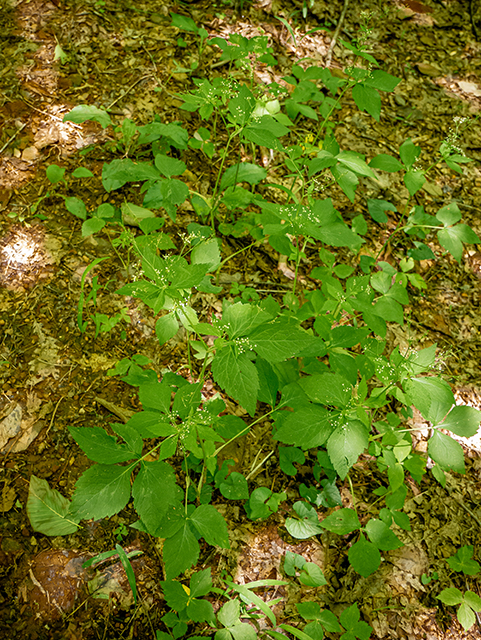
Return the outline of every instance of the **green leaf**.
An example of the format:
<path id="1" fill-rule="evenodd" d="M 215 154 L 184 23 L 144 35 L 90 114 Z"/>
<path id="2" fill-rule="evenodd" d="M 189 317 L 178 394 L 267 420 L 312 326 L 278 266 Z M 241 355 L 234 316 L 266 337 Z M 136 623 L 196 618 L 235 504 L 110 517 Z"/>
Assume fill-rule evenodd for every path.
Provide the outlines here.
<path id="1" fill-rule="evenodd" d="M 436 219 L 440 221 L 445 227 L 450 226 L 454 224 L 460 220 L 462 216 L 458 206 L 456 202 L 454 202 L 441 208 L 435 215 Z"/>
<path id="2" fill-rule="evenodd" d="M 318 339 L 305 331 L 286 321 L 280 319 L 268 324 L 263 324 L 252 331 L 249 335 L 249 341 L 255 352 L 270 363 L 278 363 L 294 357 L 313 346 L 317 347 L 319 343 Z"/>
<path id="3" fill-rule="evenodd" d="M 118 189 L 128 182 L 151 180 L 158 180 L 160 176 L 159 172 L 151 163 L 141 162 L 136 163 L 130 159 L 125 158 L 123 159 L 116 159 L 109 163 L 104 163 L 102 173 L 102 184 L 107 192 Z"/>
<path id="4" fill-rule="evenodd" d="M 352 203 L 354 203 L 356 190 L 359 183 L 357 175 L 338 163 L 338 165 L 331 167 L 331 172 L 336 182 Z"/>
<path id="5" fill-rule="evenodd" d="M 85 205 L 83 201 L 78 198 L 74 197 L 69 197 L 65 199 L 65 203 L 66 207 L 69 212 L 83 220 L 86 220 L 87 214 L 87 210 Z"/>
<path id="6" fill-rule="evenodd" d="M 236 472 L 232 472 L 219 486 L 219 490 L 224 497 L 231 500 L 249 499 L 249 492 L 247 482 L 244 476 L 240 473 Z"/>
<path id="7" fill-rule="evenodd" d="M 467 631 L 475 624 L 476 620 L 475 615 L 472 610 L 467 604 L 463 602 L 460 606 L 457 612 L 457 616 L 458 620 L 463 628 Z"/>
<path id="8" fill-rule="evenodd" d="M 397 210 L 394 204 L 384 200 L 380 199 L 374 200 L 370 199 L 366 202 L 368 202 L 368 209 L 371 216 L 375 221 L 381 224 L 388 222 L 388 217 L 384 211 L 391 211 L 396 212 Z"/>
<path id="9" fill-rule="evenodd" d="M 409 170 L 416 161 L 421 151 L 421 147 L 415 145 L 409 137 L 400 147 L 399 152 L 402 162 Z"/>
<path id="10" fill-rule="evenodd" d="M 185 163 L 177 159 L 161 154 L 157 154 L 155 157 L 155 165 L 162 175 L 169 178 L 183 174 L 186 169 Z"/>
<path id="11" fill-rule="evenodd" d="M 109 114 L 105 111 L 94 106 L 82 105 L 77 105 L 68 113 L 63 118 L 63 122 L 69 121 L 78 124 L 82 123 L 87 120 L 97 121 L 104 129 L 112 123 Z"/>
<path id="12" fill-rule="evenodd" d="M 157 529 L 167 512 L 170 506 L 176 502 L 177 496 L 177 490 L 174 471 L 170 465 L 161 461 L 156 461 L 146 462 L 142 462 L 140 470 L 134 481 L 132 488 L 132 495 L 134 499 L 134 506 L 142 521 L 150 534 L 154 535 Z"/>
<path id="13" fill-rule="evenodd" d="M 78 519 L 71 517 L 67 519 L 67 514 L 69 513 L 70 501 L 61 495 L 58 491 L 51 489 L 47 481 L 32 475 L 30 479 L 28 496 L 26 508 L 28 517 L 33 530 L 48 536 L 60 536 L 72 534 L 78 529 Z"/>
<path id="14" fill-rule="evenodd" d="M 258 401 L 267 403 L 272 407 L 275 406 L 279 389 L 279 380 L 270 363 L 261 358 L 257 358 L 255 364 L 258 374 L 260 388 L 258 394 Z"/>
<path id="15" fill-rule="evenodd" d="M 234 339 L 240 336 L 244 336 L 260 325 L 271 320 L 273 316 L 255 305 L 245 304 L 238 302 L 227 307 L 222 316 L 222 321 L 223 325 L 227 325 L 227 332 L 230 338 Z"/>
<path id="16" fill-rule="evenodd" d="M 225 627 L 229 627 L 233 626 L 239 622 L 240 612 L 240 601 L 237 599 L 233 599 L 226 602 L 222 607 L 218 613 L 217 616 L 218 621 Z"/>
<path id="17" fill-rule="evenodd" d="M 225 520 L 213 505 L 200 505 L 193 513 L 190 517 L 190 521 L 192 522 L 199 533 L 205 539 L 208 544 L 226 549 L 230 548 L 227 526 Z"/>
<path id="18" fill-rule="evenodd" d="M 307 562 L 302 568 L 299 580 L 303 585 L 313 587 L 318 587 L 323 586 L 327 584 L 327 582 L 322 571 L 318 565 L 311 562 Z"/>
<path id="19" fill-rule="evenodd" d="M 359 456 L 364 452 L 368 445 L 368 434 L 364 425 L 359 420 L 351 420 L 346 424 L 339 427 L 332 433 L 327 443 L 327 450 L 330 459 L 336 471 L 342 480 L 345 478 L 349 469 L 357 462 Z"/>
<path id="20" fill-rule="evenodd" d="M 337 164 L 337 157 L 325 150 L 321 150 L 314 159 L 311 160 L 308 165 L 309 167 L 309 179 L 313 175 L 325 169 L 333 166 Z"/>
<path id="21" fill-rule="evenodd" d="M 460 263 L 462 258 L 463 248 L 463 242 L 471 243 L 475 243 L 479 242 L 479 238 L 470 228 L 463 224 L 459 224 L 454 227 L 445 228 L 437 232 L 438 239 L 441 245 L 445 249 Z"/>
<path id="22" fill-rule="evenodd" d="M 115 547 L 123 568 L 127 577 L 129 584 L 131 588 L 135 605 L 137 602 L 137 591 L 135 574 L 129 559 L 124 549 L 118 544 L 116 544 Z"/>
<path id="23" fill-rule="evenodd" d="M 318 602 L 309 601 L 305 602 L 296 603 L 296 608 L 298 609 L 299 613 L 304 620 L 315 620 L 320 622 L 327 632 L 336 633 L 341 632 L 341 628 L 335 615 L 330 610 L 321 610 Z"/>
<path id="24" fill-rule="evenodd" d="M 273 435 L 274 439 L 287 444 L 292 444 L 300 447 L 305 450 L 324 445 L 333 431 L 329 420 L 330 414 L 328 410 L 323 407 L 311 405 L 301 407 L 294 412 L 290 412 Z"/>
<path id="25" fill-rule="evenodd" d="M 326 529 L 339 535 L 345 535 L 361 528 L 361 524 L 355 511 L 349 508 L 343 508 L 336 511 L 321 521 L 321 526 Z"/>
<path id="26" fill-rule="evenodd" d="M 481 611 L 481 598 L 475 593 L 471 591 L 466 591 L 464 594 L 464 600 L 469 607 L 478 612 Z"/>
<path id="27" fill-rule="evenodd" d="M 191 599 L 187 606 L 186 613 L 189 620 L 199 623 L 201 622 L 205 622 L 215 625 L 215 615 L 212 604 L 206 600 L 201 600 Z"/>
<path id="28" fill-rule="evenodd" d="M 130 478 L 132 467 L 122 467 L 115 465 L 96 464 L 85 471 L 77 481 L 70 510 L 70 514 L 79 519 L 88 519 L 92 518 L 96 520 L 114 515 L 123 509 L 129 500 L 131 491 Z"/>
<path id="29" fill-rule="evenodd" d="M 85 237 L 93 234 L 98 232 L 105 226 L 106 222 L 104 219 L 96 218 L 98 217 L 94 217 L 86 220 L 82 225 L 82 236 Z"/>
<path id="30" fill-rule="evenodd" d="M 432 377 L 422 377 L 418 378 L 414 378 L 405 381 L 404 386 L 410 400 L 419 411 L 424 418 L 436 425 L 440 423 L 455 403 L 454 396 L 448 383 L 438 378 Z"/>
<path id="31" fill-rule="evenodd" d="M 456 588 L 452 587 L 443 590 L 436 598 L 440 600 L 445 604 L 449 606 L 454 606 L 463 602 L 463 596 L 461 592 Z"/>
<path id="32" fill-rule="evenodd" d="M 166 381 L 160 382 L 144 383 L 139 386 L 139 399 L 144 409 L 151 409 L 159 411 L 165 414 L 169 413 L 170 409 L 172 388 Z"/>
<path id="33" fill-rule="evenodd" d="M 178 612 L 183 611 L 186 607 L 189 601 L 189 596 L 181 583 L 174 580 L 170 580 L 166 581 L 161 581 L 160 584 L 166 602 L 168 606 Z"/>
<path id="34" fill-rule="evenodd" d="M 184 521 L 181 527 L 173 536 L 166 539 L 164 543 L 162 552 L 167 580 L 171 580 L 185 571 L 198 562 L 200 547 L 198 542 L 191 530 L 188 522 Z"/>
<path id="35" fill-rule="evenodd" d="M 449 566 L 455 571 L 462 572 L 467 575 L 471 576 L 477 574 L 481 568 L 478 562 L 472 559 L 473 551 L 473 545 L 465 545 L 459 549 L 454 555 L 446 559 Z"/>
<path id="36" fill-rule="evenodd" d="M 258 377 L 256 368 L 245 353 L 236 355 L 233 346 L 229 345 L 217 350 L 212 363 L 212 372 L 215 380 L 227 393 L 241 404 L 248 412 L 253 417 L 255 413 L 257 404 L 257 394 L 259 387 Z"/>
<path id="37" fill-rule="evenodd" d="M 160 346 L 164 344 L 178 333 L 179 329 L 179 324 L 177 319 L 175 313 L 170 313 L 163 316 L 158 319 L 155 326 L 155 330 Z"/>
<path id="38" fill-rule="evenodd" d="M 248 587 L 249 585 L 236 584 L 227 580 L 224 580 L 226 585 L 232 589 L 233 589 L 243 596 L 247 601 L 252 603 L 264 613 L 268 619 L 272 622 L 273 626 L 276 626 L 277 622 L 274 614 L 267 604 L 258 596 L 252 591 Z M 285 582 L 275 581 L 278 584 L 286 584 Z"/>
<path id="39" fill-rule="evenodd" d="M 339 163 L 345 166 L 350 170 L 358 175 L 376 178 L 375 173 L 368 166 L 363 158 L 359 156 L 356 152 L 348 151 L 342 151 L 337 157 Z"/>
<path id="40" fill-rule="evenodd" d="M 425 175 L 424 171 L 420 171 L 408 170 L 404 176 L 403 180 L 406 187 L 411 196 L 414 196 L 423 186 L 425 182 Z"/>
<path id="41" fill-rule="evenodd" d="M 337 373 L 322 373 L 320 374 L 314 374 L 300 380 L 299 384 L 311 400 L 320 404 L 327 405 L 333 405 L 337 407 L 345 408 L 351 400 L 353 389 L 352 385 L 341 375 Z"/>
<path id="42" fill-rule="evenodd" d="M 340 621 L 344 628 L 354 636 L 360 640 L 368 640 L 373 630 L 368 624 L 362 621 L 359 621 L 360 614 L 356 603 L 355 603 L 343 611 L 340 616 Z"/>
<path id="43" fill-rule="evenodd" d="M 371 115 L 375 120 L 379 122 L 381 109 L 381 99 L 378 92 L 373 88 L 364 83 L 357 83 L 352 90 L 352 96 L 357 106 L 361 111 L 365 111 Z"/>
<path id="44" fill-rule="evenodd" d="M 196 245 L 191 252 L 191 262 L 194 264 L 207 264 L 209 268 L 209 271 L 213 271 L 221 264 L 221 257 L 219 249 L 219 241 L 215 238 L 210 238 Z"/>
<path id="45" fill-rule="evenodd" d="M 374 544 L 381 550 L 393 550 L 401 547 L 404 545 L 383 521 L 376 519 L 370 519 L 366 525 L 365 530 L 371 541 Z"/>
<path id="46" fill-rule="evenodd" d="M 349 561 L 354 570 L 362 576 L 366 578 L 376 571 L 379 567 L 381 562 L 381 555 L 377 547 L 373 544 L 365 539 L 365 537 L 361 535 L 359 540 L 350 547 L 348 554 Z"/>
<path id="47" fill-rule="evenodd" d="M 444 469 L 451 469 L 459 473 L 465 473 L 464 456 L 464 452 L 460 444 L 453 440 L 450 436 L 443 434 L 436 429 L 433 434 L 428 443 L 428 453 L 430 457 Z"/>
<path id="48" fill-rule="evenodd" d="M 375 69 L 371 71 L 369 76 L 365 82 L 366 85 L 371 86 L 379 91 L 392 92 L 395 88 L 402 80 L 382 70 L 378 69 Z"/>
<path id="49" fill-rule="evenodd" d="M 125 445 L 118 444 L 115 438 L 107 434 L 104 429 L 97 427 L 85 428 L 69 427 L 69 432 L 73 438 L 85 453 L 89 459 L 100 463 L 111 464 L 128 461 L 137 456 Z"/>
<path id="50" fill-rule="evenodd" d="M 442 424 L 442 428 L 448 430 L 461 437 L 471 437 L 477 433 L 481 419 L 481 411 L 469 406 L 454 406 Z"/>
<path id="51" fill-rule="evenodd" d="M 295 462 L 302 464 L 305 462 L 305 456 L 299 448 L 293 447 L 279 447 L 279 464 L 281 469 L 285 474 L 293 476 L 297 474 L 297 470 L 292 463 Z"/>
<path id="52" fill-rule="evenodd" d="M 228 168 L 224 173 L 221 179 L 220 189 L 224 190 L 228 187 L 241 182 L 247 182 L 252 185 L 256 185 L 267 177 L 267 171 L 263 168 L 251 163 L 240 163 Z"/>
<path id="53" fill-rule="evenodd" d="M 293 507 L 300 519 L 290 517 L 286 519 L 285 525 L 288 532 L 294 537 L 298 539 L 306 539 L 312 536 L 322 533 L 322 528 L 318 518 L 316 510 L 310 505 L 302 501 L 298 501 L 294 503 Z"/>
<path id="54" fill-rule="evenodd" d="M 373 158 L 369 164 L 371 168 L 379 169 L 388 172 L 396 172 L 400 170 L 404 169 L 402 163 L 396 158 L 387 154 L 379 154 Z"/>
<path id="55" fill-rule="evenodd" d="M 93 177 L 95 175 L 90 170 L 84 167 L 79 167 L 72 172 L 72 177 L 79 178 Z"/>

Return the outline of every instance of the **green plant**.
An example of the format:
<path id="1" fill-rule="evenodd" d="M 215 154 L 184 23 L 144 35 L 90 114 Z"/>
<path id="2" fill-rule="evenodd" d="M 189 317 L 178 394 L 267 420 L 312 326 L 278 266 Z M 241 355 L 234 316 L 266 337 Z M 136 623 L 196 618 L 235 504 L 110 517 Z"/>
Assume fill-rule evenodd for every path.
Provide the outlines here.
<path id="1" fill-rule="evenodd" d="M 421 149 L 409 138 L 400 145 L 397 157 L 381 153 L 369 159 L 353 150 L 342 150 L 334 135 L 334 114 L 349 93 L 359 109 L 380 120 L 382 92 L 392 92 L 400 80 L 379 69 L 376 60 L 359 45 L 343 43 L 353 56 L 343 79 L 320 67 L 295 65 L 285 80 L 293 89 L 290 94 L 274 83 L 264 89 L 254 83 L 253 62 L 276 63 L 264 37 L 251 40 L 231 34 L 229 40 L 213 39 L 227 62 L 247 72 L 247 81 L 196 78 L 192 91 L 182 94 L 183 108 L 200 119 L 193 139 L 179 124 L 156 121 L 134 129 L 130 121 L 119 129 L 123 151 L 142 152 L 141 159 L 116 158 L 102 167 L 102 184 L 108 194 L 132 183 L 141 184 L 142 204 L 127 201 L 119 208 L 106 202 L 90 213 L 78 197 L 65 197 L 66 209 L 83 220 L 82 233 L 112 232 L 114 248 L 128 246 L 140 261 L 140 275 L 115 293 L 140 298 L 156 319 L 156 334 L 161 346 L 183 331 L 192 382 L 175 373 L 164 373 L 161 382 L 141 354 L 119 362 L 110 375 L 122 375 L 125 382 L 137 386 L 142 409 L 125 424 L 111 424 L 115 437 L 98 427 L 69 429 L 73 438 L 94 464 L 78 480 L 71 504 L 44 488 L 49 501 L 42 530 L 70 532 L 81 519 L 110 517 L 124 508 L 131 498 L 140 520 L 130 526 L 165 539 L 163 550 L 166 578 L 163 588 L 174 611 L 166 623 L 174 638 L 184 635 L 186 620 L 216 623 L 204 596 L 211 589 L 210 574 L 198 572 L 188 588 L 173 580 L 199 561 L 200 539 L 225 549 L 229 547 L 227 524 L 214 505 L 218 491 L 225 499 L 242 500 L 249 519 L 263 519 L 278 511 L 288 493 L 258 486 L 249 494 L 249 476 L 229 469 L 229 461 L 218 464 L 218 456 L 228 444 L 250 432 L 260 421 L 271 425 L 281 471 L 292 479 L 298 472 L 294 464 L 310 465 L 315 484 L 299 486 L 284 525 L 291 536 L 302 540 L 327 532 L 352 538 L 347 560 L 363 578 L 379 569 L 383 553 L 400 547 L 411 523 L 403 508 L 408 492 L 407 474 L 419 484 L 426 472 L 426 458 L 413 449 L 409 420 L 414 405 L 432 428 L 427 453 L 435 464 L 431 474 L 444 486 L 446 471 L 465 473 L 463 448 L 444 431 L 467 437 L 477 432 L 481 412 L 456 403 L 451 387 L 437 373 L 436 344 L 424 349 L 387 349 L 388 323 L 403 325 L 410 292 L 428 286 L 417 270 L 417 261 L 436 257 L 431 247 L 436 242 L 460 264 L 465 244 L 480 242 L 476 234 L 463 222 L 455 201 L 427 214 L 418 200 L 428 173 L 440 162 L 459 173 L 467 160 L 456 144 L 457 129 L 440 147 L 438 159 L 424 169 L 420 166 Z M 282 296 L 260 298 L 241 283 L 230 292 L 240 298 L 223 297 L 221 312 L 209 319 L 193 307 L 194 293 L 221 294 L 218 275 L 232 257 L 264 243 L 291 262 L 294 276 L 291 289 Z M 351 469 L 366 450 L 374 458 L 384 480 L 374 491 L 376 501 L 366 518 L 358 516 Z M 323 631 L 342 633 L 334 614 L 308 602 L 298 609 L 307 626 L 280 625 L 301 640 L 321 638 Z M 191 152 L 217 159 L 218 172 L 210 194 L 199 194 L 182 181 Z M 363 197 L 364 180 L 377 180 L 377 171 L 399 174 L 407 191 L 401 211 L 390 201 Z M 319 567 L 291 555 L 284 570 L 305 585 L 320 587 L 327 583 Z M 178 208 L 188 200 L 198 216 L 178 243 L 161 230 L 166 215 L 175 224 Z M 355 603 L 340 614 L 344 640 L 368 638 L 371 632 Z M 240 620 L 238 605 L 227 602 L 221 610 L 219 640 L 251 634 Z M 226 404 L 219 398 L 204 402 L 200 393 L 207 376 L 250 417 L 226 414 Z M 283 183 L 265 182 L 269 170 L 255 161 L 259 145 L 279 154 Z M 76 122 L 95 120 L 105 127 L 113 123 L 105 111 L 82 104 L 64 118 Z M 394 226 L 377 255 L 359 255 L 370 229 L 387 229 L 388 222 Z M 476 604 L 473 598 L 447 589 L 445 604 L 460 604 L 461 618 L 467 623 Z M 342 193 L 362 211 L 346 222 L 329 195 Z M 246 587 L 226 581 L 227 586 L 251 601 L 275 624 L 271 609 Z M 82 278 L 78 326 L 84 331 L 83 308 L 96 297 L 97 279 L 86 297 Z M 348 482 L 354 506 L 343 509 L 337 482 Z M 313 287 L 304 286 L 299 276 L 308 252 L 314 265 L 309 274 Z M 223 258 L 223 236 L 244 242 L 241 248 Z M 388 243 L 395 252 L 394 264 L 386 261 Z M 471 566 L 464 554 L 456 559 L 460 566 Z M 97 333 L 110 325 L 99 318 Z M 197 28 L 176 17 L 177 26 Z M 138 225 L 140 233 L 128 232 L 127 225 Z M 242 149 L 251 156 L 241 162 Z M 278 640 L 279 632 L 266 632 Z"/>

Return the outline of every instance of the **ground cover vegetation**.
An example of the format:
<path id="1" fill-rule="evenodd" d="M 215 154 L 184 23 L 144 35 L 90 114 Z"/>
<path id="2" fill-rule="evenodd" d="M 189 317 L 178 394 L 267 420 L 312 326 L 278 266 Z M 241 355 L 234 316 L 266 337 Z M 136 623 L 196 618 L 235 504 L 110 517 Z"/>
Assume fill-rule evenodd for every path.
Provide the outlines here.
<path id="1" fill-rule="evenodd" d="M 341 74 L 308 61 L 294 65 L 281 83 L 259 84 L 253 71 L 261 64 L 272 68 L 278 63 L 266 36 L 212 38 L 188 16 L 171 12 L 172 25 L 197 45 L 198 59 L 181 72 L 191 74 L 192 87 L 179 94 L 181 109 L 194 115 L 195 129 L 156 117 L 145 125 L 127 117 L 114 123 L 108 111 L 92 104 L 77 105 L 62 119 L 67 123 L 95 122 L 115 135 L 105 144 L 101 181 L 106 196 L 94 209 L 79 196 L 80 185 L 95 176 L 81 159 L 71 173 L 53 162 L 45 168 L 50 191 L 65 207 L 66 214 L 81 220 L 81 235 L 108 237 L 111 247 L 82 273 L 76 325 L 81 334 L 126 336 L 127 303 L 111 316 L 98 310 L 97 297 L 110 295 L 141 301 L 143 313 L 154 319 L 159 347 L 177 339 L 188 365 L 159 372 L 143 352 L 121 360 L 107 373 L 135 389 L 141 409 L 123 421 L 107 426 L 69 427 L 69 434 L 92 463 L 77 479 L 73 496 L 65 496 L 32 474 L 26 510 L 33 530 L 49 537 L 75 534 L 83 521 L 113 518 L 132 503 L 135 513 L 128 526 L 161 541 L 164 579 L 160 585 L 167 610 L 154 626 L 157 640 L 182 637 L 245 640 L 261 637 L 321 640 L 325 637 L 366 640 L 374 633 L 356 601 L 340 609 L 329 587 L 330 569 L 287 550 L 280 579 L 265 579 L 239 585 L 230 574 L 212 575 L 205 549 L 229 550 L 229 519 L 220 503 L 237 504 L 256 525 L 282 510 L 285 529 L 292 540 L 337 538 L 346 544 L 344 573 L 367 580 L 379 570 L 386 556 L 406 544 L 412 526 L 404 507 L 414 484 L 419 487 L 428 473 L 445 489 L 454 474 L 465 474 L 465 453 L 455 437 L 472 437 L 479 429 L 481 411 L 459 404 L 440 370 L 441 356 L 436 344 L 393 348 L 387 339 L 394 326 L 405 326 L 411 295 L 422 294 L 429 286 L 419 270 L 419 261 L 436 259 L 433 242 L 460 264 L 467 246 L 481 241 L 462 217 L 458 204 L 449 198 L 434 210 L 423 201 L 423 187 L 436 167 L 444 166 L 460 175 L 470 161 L 458 143 L 471 120 L 455 116 L 451 130 L 427 165 L 420 162 L 422 148 L 407 137 L 395 152 L 366 157 L 355 150 L 341 148 L 336 138 L 336 113 L 347 99 L 379 122 L 383 95 L 393 92 L 401 80 L 383 70 L 368 48 L 371 14 L 363 13 L 356 38 L 339 42 L 351 56 Z M 290 265 L 291 286 L 282 293 L 262 295 L 254 288 L 234 283 L 227 296 L 220 283 L 233 259 L 267 245 Z M 452 610 L 465 630 L 474 626 L 481 599 L 457 573 L 473 578 L 480 570 L 471 545 L 463 545 L 446 560 L 453 578 L 449 587 L 437 581 L 437 573 L 423 574 L 423 583 L 433 585 L 433 597 Z M 276 457 L 256 458 L 250 472 L 241 472 L 225 451 L 261 423 L 268 428 Z M 278 620 L 273 610 L 278 601 L 261 597 L 269 589 L 293 584 L 311 589 L 309 598 L 298 600 L 291 615 Z M 401 208 L 384 199 L 367 195 L 369 182 L 385 174 L 399 174 L 408 194 Z M 201 192 L 188 184 L 191 159 L 218 160 L 216 178 L 210 193 Z M 214 51 L 217 46 L 230 74 L 195 76 L 207 42 Z M 115 255 L 129 279 L 113 292 L 102 278 L 103 261 Z M 90 565 L 116 553 L 123 564 L 136 604 L 139 596 L 134 569 L 120 537 L 115 549 L 90 561 Z M 377 487 L 359 497 L 354 474 L 366 464 L 376 470 Z M 331 194 L 337 188 L 352 203 L 361 198 L 365 210 L 345 217 L 335 208 Z M 425 454 L 414 447 L 413 406 L 430 428 Z M 252 486 L 251 477 L 267 463 L 275 479 L 270 486 Z M 195 218 L 180 232 L 176 228 L 179 211 L 188 202 Z M 214 313 L 198 303 L 203 295 L 221 301 Z M 386 238 L 380 250 L 373 251 L 369 240 L 374 231 Z M 305 469 L 306 482 L 296 482 L 299 465 Z M 226 239 L 238 241 L 238 249 L 226 251 Z M 269 179 L 274 163 L 282 184 Z M 304 278 L 307 256 L 316 264 Z"/>

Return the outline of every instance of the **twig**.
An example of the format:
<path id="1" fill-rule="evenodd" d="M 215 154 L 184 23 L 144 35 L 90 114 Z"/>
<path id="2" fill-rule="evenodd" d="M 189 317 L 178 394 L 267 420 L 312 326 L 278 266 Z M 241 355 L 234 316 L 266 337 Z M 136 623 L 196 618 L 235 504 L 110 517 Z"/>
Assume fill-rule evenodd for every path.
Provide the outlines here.
<path id="1" fill-rule="evenodd" d="M 0 154 L 1 154 L 22 130 L 26 127 L 26 123 L 25 123 L 10 137 L 0 150 Z"/>
<path id="2" fill-rule="evenodd" d="M 105 110 L 108 111 L 118 102 L 123 98 L 134 88 L 142 81 L 147 78 L 152 77 L 152 73 L 149 73 L 145 75 L 136 80 L 126 91 L 109 105 Z"/>
<path id="3" fill-rule="evenodd" d="M 349 0 L 345 0 L 343 9 L 337 25 L 327 53 L 325 67 L 329 69 L 331 62 L 334 48 L 337 42 L 337 39 L 341 30 L 343 21 L 344 21 L 347 11 Z"/>

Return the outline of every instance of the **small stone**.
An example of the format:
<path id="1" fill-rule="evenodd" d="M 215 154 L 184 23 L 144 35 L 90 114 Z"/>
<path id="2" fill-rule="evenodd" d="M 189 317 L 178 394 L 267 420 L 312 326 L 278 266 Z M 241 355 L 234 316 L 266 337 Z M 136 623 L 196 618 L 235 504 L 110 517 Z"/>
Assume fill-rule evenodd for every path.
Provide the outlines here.
<path id="1" fill-rule="evenodd" d="M 21 155 L 22 160 L 29 162 L 32 162 L 36 160 L 40 156 L 40 152 L 39 151 L 36 147 L 32 146 L 24 149 Z"/>

